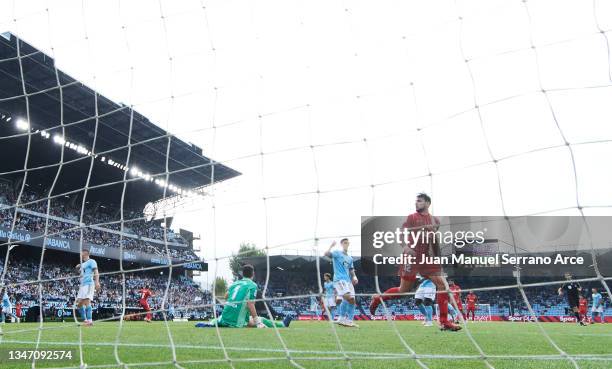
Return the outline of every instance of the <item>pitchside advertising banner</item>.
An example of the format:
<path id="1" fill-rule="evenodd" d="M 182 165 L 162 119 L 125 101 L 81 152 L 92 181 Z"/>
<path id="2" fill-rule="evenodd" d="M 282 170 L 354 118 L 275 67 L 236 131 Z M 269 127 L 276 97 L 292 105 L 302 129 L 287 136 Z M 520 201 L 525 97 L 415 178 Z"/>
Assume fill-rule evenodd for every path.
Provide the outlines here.
<path id="1" fill-rule="evenodd" d="M 46 244 L 46 248 L 64 251 L 74 253 L 79 253 L 80 247 L 78 241 L 54 237 L 50 237 L 44 238 L 43 233 L 18 230 L 12 231 L 9 229 L 0 227 L 0 239 L 3 243 L 8 241 L 37 247 L 42 247 L 44 241 Z M 83 243 L 83 247 L 89 249 L 92 256 L 99 256 L 118 260 L 122 258 L 123 260 L 137 263 L 162 265 L 177 264 L 181 264 L 186 261 L 174 258 L 169 259 L 164 256 L 150 254 L 139 251 L 123 251 L 123 257 L 121 257 L 121 251 L 119 248 L 109 247 L 87 243 Z M 206 267 L 206 263 L 202 262 L 193 262 L 182 265 L 185 269 L 205 271 Z"/>
<path id="2" fill-rule="evenodd" d="M 527 315 L 515 315 L 509 316 L 493 315 L 491 316 L 476 316 L 474 320 L 479 322 L 494 321 L 523 322 L 532 322 L 536 319 Z M 539 316 L 537 321 L 544 322 L 576 323 L 576 318 L 572 316 Z M 389 317 L 393 320 L 413 320 L 420 321 L 424 320 L 424 316 L 420 314 L 396 314 Z M 355 320 L 387 320 L 387 316 L 377 316 L 363 315 L 355 315 Z M 301 315 L 296 319 L 301 320 L 325 320 L 323 317 L 310 315 Z M 605 323 L 612 323 L 612 316 L 605 316 Z M 589 322 L 593 321 L 591 317 L 587 317 L 587 321 Z M 598 318 L 595 322 L 598 323 L 602 323 Z"/>
<path id="3" fill-rule="evenodd" d="M 361 228 L 361 261 L 363 272 L 369 275 L 388 276 L 397 276 L 401 267 L 415 274 L 443 273 L 451 276 L 516 277 L 519 272 L 521 277 L 539 277 L 562 278 L 568 271 L 575 278 L 598 277 L 598 272 L 605 277 L 612 276 L 612 217 L 548 216 L 501 217 L 481 216 L 441 216 L 431 223 L 408 227 L 405 216 L 379 216 L 375 217 L 362 217 Z"/>

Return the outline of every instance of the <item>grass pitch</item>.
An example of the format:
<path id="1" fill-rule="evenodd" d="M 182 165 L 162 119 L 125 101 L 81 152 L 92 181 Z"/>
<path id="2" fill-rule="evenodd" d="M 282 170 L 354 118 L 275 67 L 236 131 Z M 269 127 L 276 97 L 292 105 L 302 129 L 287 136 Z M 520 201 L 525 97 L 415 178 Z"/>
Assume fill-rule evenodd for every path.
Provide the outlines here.
<path id="1" fill-rule="evenodd" d="M 177 364 L 184 368 L 293 368 L 300 367 L 317 369 L 336 368 L 417 368 L 421 367 L 402 343 L 397 334 L 420 356 L 422 364 L 430 368 L 487 368 L 486 364 L 465 331 L 457 332 L 441 332 L 435 327 L 422 327 L 419 322 L 395 322 L 397 333 L 388 321 L 361 321 L 359 329 L 336 327 L 342 350 L 328 322 L 303 322 L 295 321 L 290 328 L 278 330 L 296 365 L 291 364 L 274 329 L 219 329 L 231 365 L 226 359 L 215 328 L 195 328 L 193 322 L 168 322 L 169 331 L 163 323 L 125 322 L 119 335 L 119 322 L 99 322 L 93 327 L 78 327 L 71 323 L 46 323 L 40 334 L 41 350 L 74 350 L 73 361 L 37 361 L 35 367 L 79 367 L 81 355 L 88 368 L 97 367 L 119 368 L 114 353 L 116 340 L 119 361 L 142 368 L 174 368 L 169 332 L 174 343 Z M 546 339 L 535 323 L 478 322 L 469 324 L 470 333 L 487 356 L 488 363 L 496 368 L 575 368 L 570 360 L 559 356 L 559 352 Z M 612 324 L 582 327 L 569 323 L 542 323 L 543 328 L 560 348 L 574 358 L 579 368 L 612 368 Z M 39 332 L 37 323 L 5 324 L 0 344 L 0 368 L 31 368 L 31 361 L 8 361 L 8 350 L 25 350 L 34 348 Z M 82 341 L 81 351 L 78 344 L 80 334 Z M 444 355 L 463 356 L 452 359 Z M 430 355 L 441 355 L 437 359 Z"/>

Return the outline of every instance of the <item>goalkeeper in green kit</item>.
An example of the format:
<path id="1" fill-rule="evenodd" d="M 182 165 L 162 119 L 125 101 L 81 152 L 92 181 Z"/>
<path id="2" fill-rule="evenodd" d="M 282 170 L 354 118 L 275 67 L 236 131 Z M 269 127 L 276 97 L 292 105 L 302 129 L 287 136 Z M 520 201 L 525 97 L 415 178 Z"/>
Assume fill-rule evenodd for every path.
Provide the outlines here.
<path id="1" fill-rule="evenodd" d="M 196 327 L 202 328 L 219 326 L 220 327 L 243 328 L 243 327 L 272 328 L 272 327 L 283 328 L 289 327 L 292 317 L 288 314 L 283 321 L 276 321 L 257 316 L 257 313 L 254 302 L 257 292 L 257 285 L 252 279 L 254 275 L 254 269 L 252 265 L 244 265 L 242 269 L 243 278 L 233 283 L 229 288 L 226 298 L 227 300 L 221 315 L 216 319 L 214 319 L 209 322 L 203 322 L 196 324 Z"/>

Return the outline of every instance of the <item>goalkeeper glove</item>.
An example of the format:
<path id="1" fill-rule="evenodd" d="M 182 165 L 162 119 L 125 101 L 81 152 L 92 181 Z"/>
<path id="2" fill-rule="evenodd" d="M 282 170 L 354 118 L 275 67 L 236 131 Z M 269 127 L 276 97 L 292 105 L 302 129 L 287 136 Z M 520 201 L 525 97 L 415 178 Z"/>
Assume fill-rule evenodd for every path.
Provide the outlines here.
<path id="1" fill-rule="evenodd" d="M 256 317 L 255 319 L 255 323 L 257 328 L 264 328 L 266 327 L 262 322 L 260 317 Z"/>

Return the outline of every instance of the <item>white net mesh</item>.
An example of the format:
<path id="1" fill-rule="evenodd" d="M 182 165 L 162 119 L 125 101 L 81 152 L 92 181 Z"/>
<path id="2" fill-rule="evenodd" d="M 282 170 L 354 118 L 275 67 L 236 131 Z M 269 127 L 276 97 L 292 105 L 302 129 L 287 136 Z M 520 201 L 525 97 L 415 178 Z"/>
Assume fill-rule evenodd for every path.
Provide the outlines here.
<path id="1" fill-rule="evenodd" d="M 20 167 L 0 170 L 1 178 L 11 178 L 14 195 L 1 204 L 2 226 L 10 232 L 2 243 L 4 259 L 0 284 L 10 292 L 35 288 L 37 306 L 49 306 L 55 283 L 74 295 L 79 276 L 66 272 L 45 256 L 50 240 L 71 238 L 82 248 L 98 235 L 102 248 L 113 243 L 123 256 L 142 243 L 170 265 L 136 266 L 123 258 L 101 273 L 103 290 L 113 290 L 114 314 L 95 323 L 113 324 L 112 330 L 94 339 L 73 314 L 67 326 L 45 322 L 41 308 L 37 324 L 2 330 L 0 346 L 48 347 L 54 344 L 77 348 L 79 362 L 64 366 L 197 367 L 201 365 L 318 367 L 322 365 L 358 366 L 370 360 L 408 360 L 417 367 L 436 367 L 446 360 L 460 360 L 486 367 L 504 367 L 502 360 L 550 360 L 577 368 L 610 363 L 610 353 L 577 352 L 536 318 L 531 332 L 547 347 L 540 354 L 518 347 L 505 353 L 493 350 L 477 328 L 463 322 L 461 351 L 427 351 L 392 317 L 405 303 L 383 302 L 385 332 L 379 333 L 396 341 L 393 349 L 365 350 L 330 321 L 325 323 L 326 345 L 309 345 L 275 325 L 264 341 L 254 336 L 246 345 L 222 327 L 200 340 L 186 339 L 169 316 L 195 313 L 217 318 L 219 297 L 214 287 L 204 292 L 179 279 L 175 271 L 194 259 L 174 254 L 176 239 L 165 226 L 158 235 L 133 236 L 148 215 L 132 214 L 130 186 L 159 184 L 163 199 L 187 198 L 161 215 L 202 234 L 203 257 L 209 264 L 204 291 L 219 277 L 232 278 L 229 263 L 241 242 L 253 242 L 266 252 L 266 268 L 257 275 L 268 315 L 287 304 L 295 306 L 323 293 L 321 258 L 313 258 L 309 289 L 289 288 L 279 295 L 277 284 L 287 271 L 272 266 L 270 258 L 277 255 L 321 255 L 330 241 L 348 236 L 354 249 L 359 249 L 359 216 L 409 213 L 413 195 L 424 190 L 432 195 L 436 214 L 525 216 L 530 215 L 609 215 L 609 175 L 600 165 L 610 152 L 612 133 L 609 123 L 612 76 L 609 36 L 612 20 L 608 2 L 452 2 L 436 4 L 380 3 L 225 3 L 160 1 L 156 4 L 142 2 L 39 4 L 1 4 L 0 27 L 10 31 L 9 41 L 17 38 L 15 56 L 0 60 L 2 64 L 16 63 L 18 74 L 0 77 L 22 87 L 17 95 L 2 91 L 2 123 L 18 130 L 0 137 L 0 144 L 16 141 L 25 148 Z M 125 321 L 145 314 L 130 301 L 132 292 L 148 283 L 156 283 L 158 296 L 152 313 L 159 313 L 158 340 L 151 341 Z M 557 289 L 559 280 L 524 281 L 518 273 L 513 283 L 471 288 L 477 292 L 516 290 L 527 317 L 542 314 L 529 298 L 536 288 Z M 11 255 L 20 230 L 31 231 L 35 222 L 43 247 L 31 274 L 23 273 L 24 264 Z M 37 78 L 29 63 L 42 52 L 21 50 L 20 37 L 53 57 L 54 84 L 34 90 L 30 84 Z M 173 151 L 180 137 L 201 146 L 211 162 L 176 167 Z M 164 170 L 140 174 L 131 151 L 158 144 Z M 97 141 L 113 114 L 128 114 L 129 126 L 117 147 Z M 200 192 L 171 185 L 176 175 L 198 169 L 210 170 L 210 185 Z M 92 218 L 92 195 L 112 188 L 116 213 L 106 218 Z M 58 162 L 31 166 L 38 139 L 49 145 L 62 144 Z M 133 137 L 133 122 L 138 111 L 166 130 Z M 92 173 L 101 160 L 123 172 L 119 180 L 92 182 Z M 593 249 L 593 273 L 577 282 L 596 284 L 610 296 L 609 277 L 600 272 Z M 65 173 L 80 163 L 87 163 L 76 190 L 64 190 Z M 88 111 L 71 90 L 82 83 L 93 89 Z M 385 291 L 377 277 L 370 288 L 356 286 L 359 300 Z M 70 143 L 65 130 L 83 126 L 91 141 Z M 218 164 L 236 169 L 242 175 L 219 184 Z M 46 170 L 52 179 L 35 195 L 33 179 Z M 54 110 L 55 122 L 35 122 L 42 109 Z M 55 95 L 55 106 L 39 106 L 38 95 Z M 80 119 L 66 119 L 64 106 L 82 110 Z M 103 95 L 125 104 L 112 108 L 99 101 Z M 176 300 L 185 288 L 193 288 L 193 300 Z M 22 122 L 9 118 L 19 102 Z M 77 212 L 57 212 L 67 202 Z M 482 307 L 490 318 L 492 300 Z M 308 337 L 308 326 L 295 329 Z M 146 353 L 129 356 L 127 349 Z M 32 367 L 46 364 L 30 359 Z M 76 150 L 82 156 L 65 158 Z M 70 332 L 59 338 L 53 331 Z M 77 79 L 65 79 L 60 70 Z"/>

